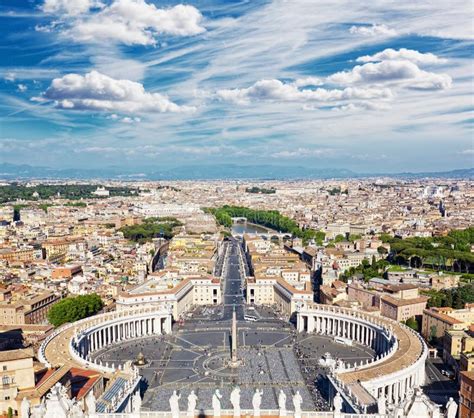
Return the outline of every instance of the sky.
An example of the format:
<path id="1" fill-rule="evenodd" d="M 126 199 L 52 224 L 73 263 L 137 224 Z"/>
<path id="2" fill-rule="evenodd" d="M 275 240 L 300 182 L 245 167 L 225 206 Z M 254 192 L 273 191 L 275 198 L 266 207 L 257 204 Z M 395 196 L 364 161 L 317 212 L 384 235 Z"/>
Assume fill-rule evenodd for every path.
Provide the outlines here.
<path id="1" fill-rule="evenodd" d="M 186 2 L 143 0 L 0 0 L 0 163 L 25 164 L 58 168 L 98 168 L 116 166 L 139 171 L 144 168 L 218 164 L 302 166 L 320 168 L 344 168 L 359 172 L 442 171 L 474 167 L 474 42 L 474 3 L 469 0 L 373 0 L 364 2 L 351 0 L 191 0 Z"/>

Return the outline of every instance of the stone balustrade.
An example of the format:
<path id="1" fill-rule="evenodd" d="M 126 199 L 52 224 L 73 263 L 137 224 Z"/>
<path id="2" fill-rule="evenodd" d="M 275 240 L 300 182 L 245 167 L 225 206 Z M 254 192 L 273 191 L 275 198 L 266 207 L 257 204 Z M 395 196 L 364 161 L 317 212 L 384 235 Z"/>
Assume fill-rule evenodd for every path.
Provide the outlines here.
<path id="1" fill-rule="evenodd" d="M 74 362 L 81 366 L 107 373 L 113 373 L 116 369 L 115 365 L 104 365 L 91 359 L 91 355 L 96 351 L 106 346 L 131 339 L 171 333 L 172 329 L 172 317 L 170 312 L 162 308 L 152 307 L 133 308 L 101 314 L 80 320 L 72 324 L 66 324 L 60 327 L 47 337 L 40 347 L 38 353 L 39 360 L 50 368 L 58 363 L 57 359 L 48 358 L 46 349 L 50 345 L 62 343 L 67 339 L 67 345 L 70 355 Z"/>
<path id="2" fill-rule="evenodd" d="M 314 304 L 300 308 L 297 313 L 297 328 L 299 332 L 317 333 L 351 340 L 371 348 L 377 353 L 374 359 L 365 363 L 339 366 L 334 373 L 333 379 L 345 392 L 350 391 L 349 396 L 353 403 L 362 410 L 367 410 L 369 402 L 374 402 L 383 395 L 389 403 L 398 403 L 404 400 L 409 390 L 424 384 L 425 372 L 425 361 L 427 357 L 427 347 L 420 335 L 403 324 L 387 319 L 377 318 L 355 310 L 326 305 Z"/>

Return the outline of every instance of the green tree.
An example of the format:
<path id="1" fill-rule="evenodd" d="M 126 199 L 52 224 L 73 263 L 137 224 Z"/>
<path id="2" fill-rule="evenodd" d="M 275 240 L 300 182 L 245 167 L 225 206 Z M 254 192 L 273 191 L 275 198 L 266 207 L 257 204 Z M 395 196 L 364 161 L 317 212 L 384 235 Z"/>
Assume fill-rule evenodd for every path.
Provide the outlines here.
<path id="1" fill-rule="evenodd" d="M 173 238 L 175 231 L 173 230 L 183 224 L 175 218 L 167 217 L 163 218 L 145 218 L 142 223 L 137 225 L 125 226 L 119 229 L 123 234 L 125 238 L 133 241 L 142 243 L 145 242 L 150 241 L 154 238 L 161 237 L 168 239 Z"/>
<path id="2" fill-rule="evenodd" d="M 381 246 L 377 247 L 377 252 L 382 255 L 386 255 L 388 252 L 388 251 L 384 246 Z"/>
<path id="3" fill-rule="evenodd" d="M 339 234 L 335 236 L 334 240 L 336 243 L 341 242 L 346 240 L 344 239 L 346 239 L 344 235 Z"/>
<path id="4" fill-rule="evenodd" d="M 413 317 L 409 318 L 408 318 L 405 323 L 408 327 L 416 331 L 420 330 L 419 329 L 418 323 L 416 319 Z"/>
<path id="5" fill-rule="evenodd" d="M 88 295 L 82 295 L 74 297 L 70 297 L 62 300 L 52 306 L 47 315 L 49 322 L 56 327 L 69 322 L 73 322 L 94 315 L 103 308 L 103 303 L 99 295 L 95 294 Z"/>
<path id="6" fill-rule="evenodd" d="M 321 245 L 325 237 L 325 233 L 321 231 L 316 231 L 310 228 L 304 229 L 299 228 L 298 224 L 294 220 L 280 214 L 278 211 L 272 210 L 267 211 L 263 210 L 256 210 L 244 207 L 226 205 L 219 208 L 204 208 L 205 212 L 213 214 L 219 224 L 229 228 L 232 226 L 232 218 L 241 217 L 246 218 L 249 222 L 264 226 L 284 233 L 289 233 L 296 237 L 302 238 L 305 243 L 313 239 Z"/>

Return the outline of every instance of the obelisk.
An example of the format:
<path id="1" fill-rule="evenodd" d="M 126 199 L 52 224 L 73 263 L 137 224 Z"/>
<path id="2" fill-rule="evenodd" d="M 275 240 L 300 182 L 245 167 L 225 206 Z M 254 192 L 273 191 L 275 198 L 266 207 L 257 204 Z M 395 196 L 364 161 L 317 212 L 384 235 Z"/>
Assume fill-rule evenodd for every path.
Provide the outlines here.
<path id="1" fill-rule="evenodd" d="M 237 323 L 235 306 L 233 307 L 232 322 L 232 326 L 231 333 L 232 331 L 231 342 L 231 361 L 230 363 L 231 367 L 236 367 L 240 364 L 237 358 Z"/>

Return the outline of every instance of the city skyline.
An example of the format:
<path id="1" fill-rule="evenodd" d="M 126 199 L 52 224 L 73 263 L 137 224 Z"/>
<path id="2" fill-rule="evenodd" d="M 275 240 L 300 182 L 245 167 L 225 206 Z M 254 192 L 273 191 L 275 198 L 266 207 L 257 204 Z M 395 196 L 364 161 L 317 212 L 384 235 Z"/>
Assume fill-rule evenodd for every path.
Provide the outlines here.
<path id="1" fill-rule="evenodd" d="M 474 145 L 472 131 L 472 49 L 474 36 L 471 4 L 465 0 L 447 4 L 402 1 L 389 5 L 377 1 L 363 7 L 349 1 L 259 1 L 245 2 L 207 1 L 77 0 L 6 1 L 0 7 L 0 21 L 4 30 L 0 69 L 0 163 L 93 170 L 113 166 L 139 174 L 142 167 L 164 166 L 205 167 L 214 164 L 333 168 L 363 173 L 384 173 L 446 171 L 474 167 Z"/>

